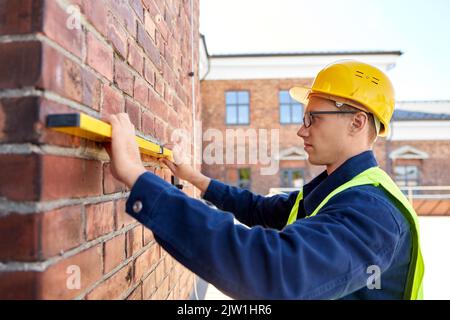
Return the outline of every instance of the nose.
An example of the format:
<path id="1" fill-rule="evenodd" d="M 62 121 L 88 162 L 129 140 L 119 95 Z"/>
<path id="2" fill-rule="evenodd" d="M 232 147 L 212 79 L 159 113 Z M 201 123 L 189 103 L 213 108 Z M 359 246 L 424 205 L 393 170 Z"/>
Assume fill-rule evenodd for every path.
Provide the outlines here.
<path id="1" fill-rule="evenodd" d="M 297 133 L 297 137 L 298 136 L 302 138 L 306 137 L 308 134 L 308 128 L 307 128 L 302 124 Z"/>

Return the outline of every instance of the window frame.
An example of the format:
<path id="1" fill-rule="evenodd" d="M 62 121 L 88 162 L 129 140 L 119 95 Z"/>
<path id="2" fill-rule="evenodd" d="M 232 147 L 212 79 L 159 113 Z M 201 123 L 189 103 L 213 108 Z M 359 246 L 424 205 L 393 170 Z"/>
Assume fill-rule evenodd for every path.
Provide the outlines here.
<path id="1" fill-rule="evenodd" d="M 420 185 L 421 173 L 420 166 L 416 165 L 411 165 L 405 164 L 407 165 L 394 165 L 393 171 L 394 175 L 394 179 L 395 183 L 401 187 L 405 187 L 418 186 Z M 415 179 L 408 179 L 407 177 L 407 173 L 408 167 L 413 167 L 417 169 L 417 178 Z M 404 179 L 398 179 L 398 175 L 396 171 L 397 167 L 398 169 L 400 167 L 405 168 L 405 170 Z M 416 181 L 417 185 L 408 185 L 408 181 L 409 183 L 411 181 Z"/>
<path id="2" fill-rule="evenodd" d="M 293 185 L 293 180 L 292 173 L 295 171 L 300 171 L 302 176 L 303 182 L 303 186 L 305 183 L 305 169 L 303 168 L 281 168 L 280 171 L 280 187 L 283 188 L 295 188 L 297 187 Z M 289 174 L 288 178 L 290 185 L 287 186 L 283 184 L 283 174 L 284 172 L 288 172 Z"/>
<path id="3" fill-rule="evenodd" d="M 279 122 L 282 125 L 290 125 L 294 124 L 296 125 L 300 125 L 303 123 L 303 119 L 302 115 L 304 112 L 304 104 L 301 103 L 295 100 L 289 95 L 289 91 L 287 90 L 279 90 L 278 92 Z M 283 122 L 282 119 L 282 106 L 285 105 L 289 106 L 289 122 Z M 295 105 L 299 105 L 301 110 L 299 117 L 300 117 L 298 122 L 294 122 L 293 119 L 293 109 Z M 282 93 L 286 93 L 289 98 L 289 102 L 281 102 L 281 95 Z"/>
<path id="4" fill-rule="evenodd" d="M 236 186 L 243 189 L 250 190 L 251 190 L 252 181 L 251 168 L 249 167 L 244 167 L 240 168 L 237 168 L 237 176 L 238 178 L 236 182 Z M 249 178 L 248 180 L 244 180 L 240 178 L 240 170 L 249 170 Z M 243 181 L 247 181 L 248 187 L 249 188 L 241 187 L 241 182 Z"/>
<path id="5" fill-rule="evenodd" d="M 250 104 L 251 98 L 250 91 L 248 90 L 228 90 L 226 91 L 225 92 L 225 124 L 228 126 L 250 125 Z M 239 108 L 242 106 L 246 106 L 247 108 L 248 117 L 247 118 L 247 122 L 239 122 Z M 235 107 L 236 109 L 236 122 L 228 122 L 228 113 L 229 107 Z M 248 96 L 248 103 L 239 103 L 239 93 L 241 92 L 246 92 Z M 236 98 L 236 103 L 231 103 L 229 104 L 227 100 L 227 94 L 230 93 L 234 93 L 237 95 Z"/>

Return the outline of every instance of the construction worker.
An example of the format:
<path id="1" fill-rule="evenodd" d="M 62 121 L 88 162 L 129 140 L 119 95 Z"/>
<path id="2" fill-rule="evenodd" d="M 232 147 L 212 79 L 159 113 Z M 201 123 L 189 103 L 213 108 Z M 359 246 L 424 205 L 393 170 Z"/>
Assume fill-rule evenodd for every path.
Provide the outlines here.
<path id="1" fill-rule="evenodd" d="M 157 176 L 144 169 L 134 137 L 134 128 L 126 114 L 112 115 L 109 120 L 113 128 L 111 145 L 108 149 L 114 176 L 128 185 L 131 189 L 125 210 L 152 231 L 157 242 L 180 263 L 233 298 L 252 299 L 422 299 L 422 282 L 424 267 L 419 244 L 419 233 L 416 213 L 390 177 L 378 167 L 371 147 L 378 136 L 387 136 L 394 107 L 394 91 L 389 79 L 383 72 L 368 64 L 347 60 L 332 63 L 319 72 L 311 88 L 294 87 L 290 91 L 291 96 L 306 105 L 303 123 L 298 132 L 312 165 L 325 165 L 327 169 L 297 192 L 266 197 L 211 179 L 196 171 L 188 164 L 175 161 L 161 160 L 176 176 L 190 182 L 202 191 L 202 197 L 221 210 L 214 209 L 199 200 L 192 198 Z M 235 223 L 233 217 L 247 226 Z"/>

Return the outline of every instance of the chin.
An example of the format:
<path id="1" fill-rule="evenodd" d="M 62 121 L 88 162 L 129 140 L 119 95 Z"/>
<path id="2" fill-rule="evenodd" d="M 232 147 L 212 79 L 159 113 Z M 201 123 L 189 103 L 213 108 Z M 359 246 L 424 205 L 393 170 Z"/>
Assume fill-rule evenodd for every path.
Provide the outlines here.
<path id="1" fill-rule="evenodd" d="M 324 161 L 313 156 L 309 154 L 308 155 L 308 161 L 313 165 L 318 165 L 316 166 L 325 165 L 326 163 L 326 161 Z"/>

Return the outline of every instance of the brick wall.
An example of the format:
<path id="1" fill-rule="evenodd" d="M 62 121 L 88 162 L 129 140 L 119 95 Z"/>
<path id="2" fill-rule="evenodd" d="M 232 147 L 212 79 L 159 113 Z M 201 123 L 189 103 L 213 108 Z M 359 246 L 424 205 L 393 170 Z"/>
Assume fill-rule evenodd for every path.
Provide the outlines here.
<path id="1" fill-rule="evenodd" d="M 163 143 L 168 141 L 173 130 L 179 127 L 192 131 L 191 56 L 191 31 L 194 30 L 194 63 L 196 76 L 198 61 L 198 0 L 193 0 L 193 12 L 190 1 L 134 0 L 3 0 L 0 4 L 0 278 L 0 298 L 53 299 L 187 299 L 193 288 L 194 276 L 157 245 L 151 233 L 123 212 L 128 190 L 111 176 L 108 157 L 101 144 L 47 130 L 44 125 L 47 114 L 74 112 L 83 112 L 99 118 L 111 113 L 128 112 L 137 130 Z M 147 169 L 170 182 L 169 169 L 159 168 L 152 158 L 144 157 Z M 199 102 L 199 81 L 195 75 L 196 97 Z M 194 196 L 193 186 L 186 186 L 184 192 Z M 81 13 L 78 19 L 73 4 L 79 7 Z M 76 282 L 78 270 L 81 277 L 80 288 Z"/>

